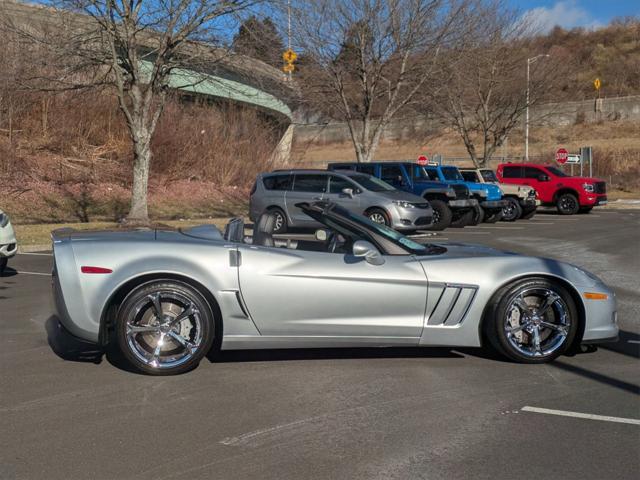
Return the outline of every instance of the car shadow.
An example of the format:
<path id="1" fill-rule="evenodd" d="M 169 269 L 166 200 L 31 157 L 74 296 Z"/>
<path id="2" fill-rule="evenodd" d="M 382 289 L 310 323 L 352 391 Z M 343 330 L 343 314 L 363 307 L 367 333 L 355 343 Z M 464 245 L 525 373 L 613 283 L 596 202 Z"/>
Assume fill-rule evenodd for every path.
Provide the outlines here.
<path id="1" fill-rule="evenodd" d="M 356 348 L 320 348 L 298 349 L 269 349 L 247 350 L 222 350 L 208 355 L 209 361 L 217 363 L 231 363 L 254 362 L 279 361 L 314 360 L 351 359 L 420 358 L 464 358 L 464 356 L 447 348 L 401 347 L 388 347 L 382 348 L 358 347 Z"/>
<path id="2" fill-rule="evenodd" d="M 603 349 L 615 352 L 624 355 L 636 358 L 640 358 L 640 335 L 635 333 L 621 330 L 619 332 L 619 340 L 614 343 L 607 343 L 599 345 Z"/>
<path id="3" fill-rule="evenodd" d="M 8 266 L 7 266 L 4 271 L 5 272 L 0 273 L 0 278 L 11 277 L 18 275 L 18 272 L 14 269 Z"/>

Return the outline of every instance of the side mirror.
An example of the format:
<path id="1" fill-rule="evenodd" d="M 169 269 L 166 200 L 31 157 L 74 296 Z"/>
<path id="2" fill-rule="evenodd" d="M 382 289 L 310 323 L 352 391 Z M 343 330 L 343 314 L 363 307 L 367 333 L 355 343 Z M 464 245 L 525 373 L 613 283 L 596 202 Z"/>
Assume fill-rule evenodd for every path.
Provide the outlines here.
<path id="1" fill-rule="evenodd" d="M 384 258 L 375 246 L 371 243 L 365 240 L 356 240 L 353 245 L 353 254 L 355 257 L 364 258 L 366 262 L 372 265 L 381 265 L 385 263 Z"/>
<path id="2" fill-rule="evenodd" d="M 353 199 L 354 193 L 353 189 L 349 188 L 343 188 L 341 192 L 343 194 Z"/>
<path id="3" fill-rule="evenodd" d="M 548 175 L 544 174 L 540 174 L 539 176 L 538 174 L 538 180 L 542 182 L 548 182 L 550 179 Z"/>

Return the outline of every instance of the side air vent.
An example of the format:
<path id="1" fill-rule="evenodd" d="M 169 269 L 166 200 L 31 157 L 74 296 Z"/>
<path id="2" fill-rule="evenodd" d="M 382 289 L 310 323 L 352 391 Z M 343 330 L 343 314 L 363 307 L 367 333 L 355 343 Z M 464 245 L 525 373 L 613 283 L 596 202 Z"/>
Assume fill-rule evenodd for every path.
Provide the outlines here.
<path id="1" fill-rule="evenodd" d="M 477 287 L 472 285 L 457 285 L 447 284 L 442 291 L 434 309 L 429 316 L 427 324 L 432 325 L 454 326 L 461 323 L 470 307 L 476 293 Z"/>

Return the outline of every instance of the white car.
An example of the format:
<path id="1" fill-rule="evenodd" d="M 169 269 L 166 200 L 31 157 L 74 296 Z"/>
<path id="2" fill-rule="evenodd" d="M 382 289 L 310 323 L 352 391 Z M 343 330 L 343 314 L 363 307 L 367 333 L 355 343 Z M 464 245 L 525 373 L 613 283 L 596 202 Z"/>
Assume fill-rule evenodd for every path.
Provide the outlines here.
<path id="1" fill-rule="evenodd" d="M 4 272 L 9 258 L 15 255 L 17 251 L 17 243 L 14 231 L 7 214 L 0 210 L 0 274 Z"/>

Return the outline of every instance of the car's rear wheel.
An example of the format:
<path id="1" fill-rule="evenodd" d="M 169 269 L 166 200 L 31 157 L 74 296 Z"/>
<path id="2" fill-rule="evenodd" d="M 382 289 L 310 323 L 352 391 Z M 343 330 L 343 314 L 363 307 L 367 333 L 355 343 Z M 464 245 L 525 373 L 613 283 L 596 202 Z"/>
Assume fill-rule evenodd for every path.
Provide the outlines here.
<path id="1" fill-rule="evenodd" d="M 579 204 L 578 200 L 576 196 L 570 193 L 566 193 L 559 196 L 556 203 L 557 209 L 560 214 L 565 215 L 571 215 L 576 214 L 579 210 Z"/>
<path id="2" fill-rule="evenodd" d="M 502 220 L 504 221 L 511 222 L 515 221 L 521 217 L 523 210 L 519 203 L 515 198 L 511 197 L 505 197 L 507 204 L 503 207 L 502 212 Z"/>
<path id="3" fill-rule="evenodd" d="M 124 300 L 118 309 L 116 336 L 119 349 L 126 360 L 138 370 L 151 375 L 170 375 L 182 373 L 194 368 L 211 348 L 216 333 L 213 311 L 205 298 L 194 288 L 184 283 L 171 280 L 158 280 L 141 285 L 132 291 Z"/>
<path id="4" fill-rule="evenodd" d="M 448 205 L 444 201 L 435 199 L 430 199 L 429 202 L 431 206 L 433 211 L 432 218 L 432 225 L 427 229 L 434 231 L 441 231 L 445 229 L 451 225 L 452 218 L 452 214 L 451 210 Z"/>
<path id="5" fill-rule="evenodd" d="M 490 304 L 485 319 L 485 335 L 496 350 L 511 359 L 523 363 L 543 363 L 551 361 L 566 351 L 572 343 L 578 329 L 579 319 L 575 303 L 571 295 L 560 283 L 542 278 L 533 278 L 520 281 L 499 291 Z"/>
<path id="6" fill-rule="evenodd" d="M 9 260 L 5 257 L 0 257 L 0 274 L 3 274 L 6 268 L 8 261 Z"/>
<path id="7" fill-rule="evenodd" d="M 287 220 L 285 213 L 279 208 L 274 207 L 269 209 L 268 208 L 268 212 L 272 214 L 274 218 L 274 228 L 273 233 L 279 234 L 286 232 L 288 227 Z"/>
<path id="8" fill-rule="evenodd" d="M 383 210 L 379 208 L 372 208 L 367 211 L 366 216 L 372 221 L 376 223 L 388 226 L 392 225 L 391 224 L 390 219 L 387 213 Z"/>

